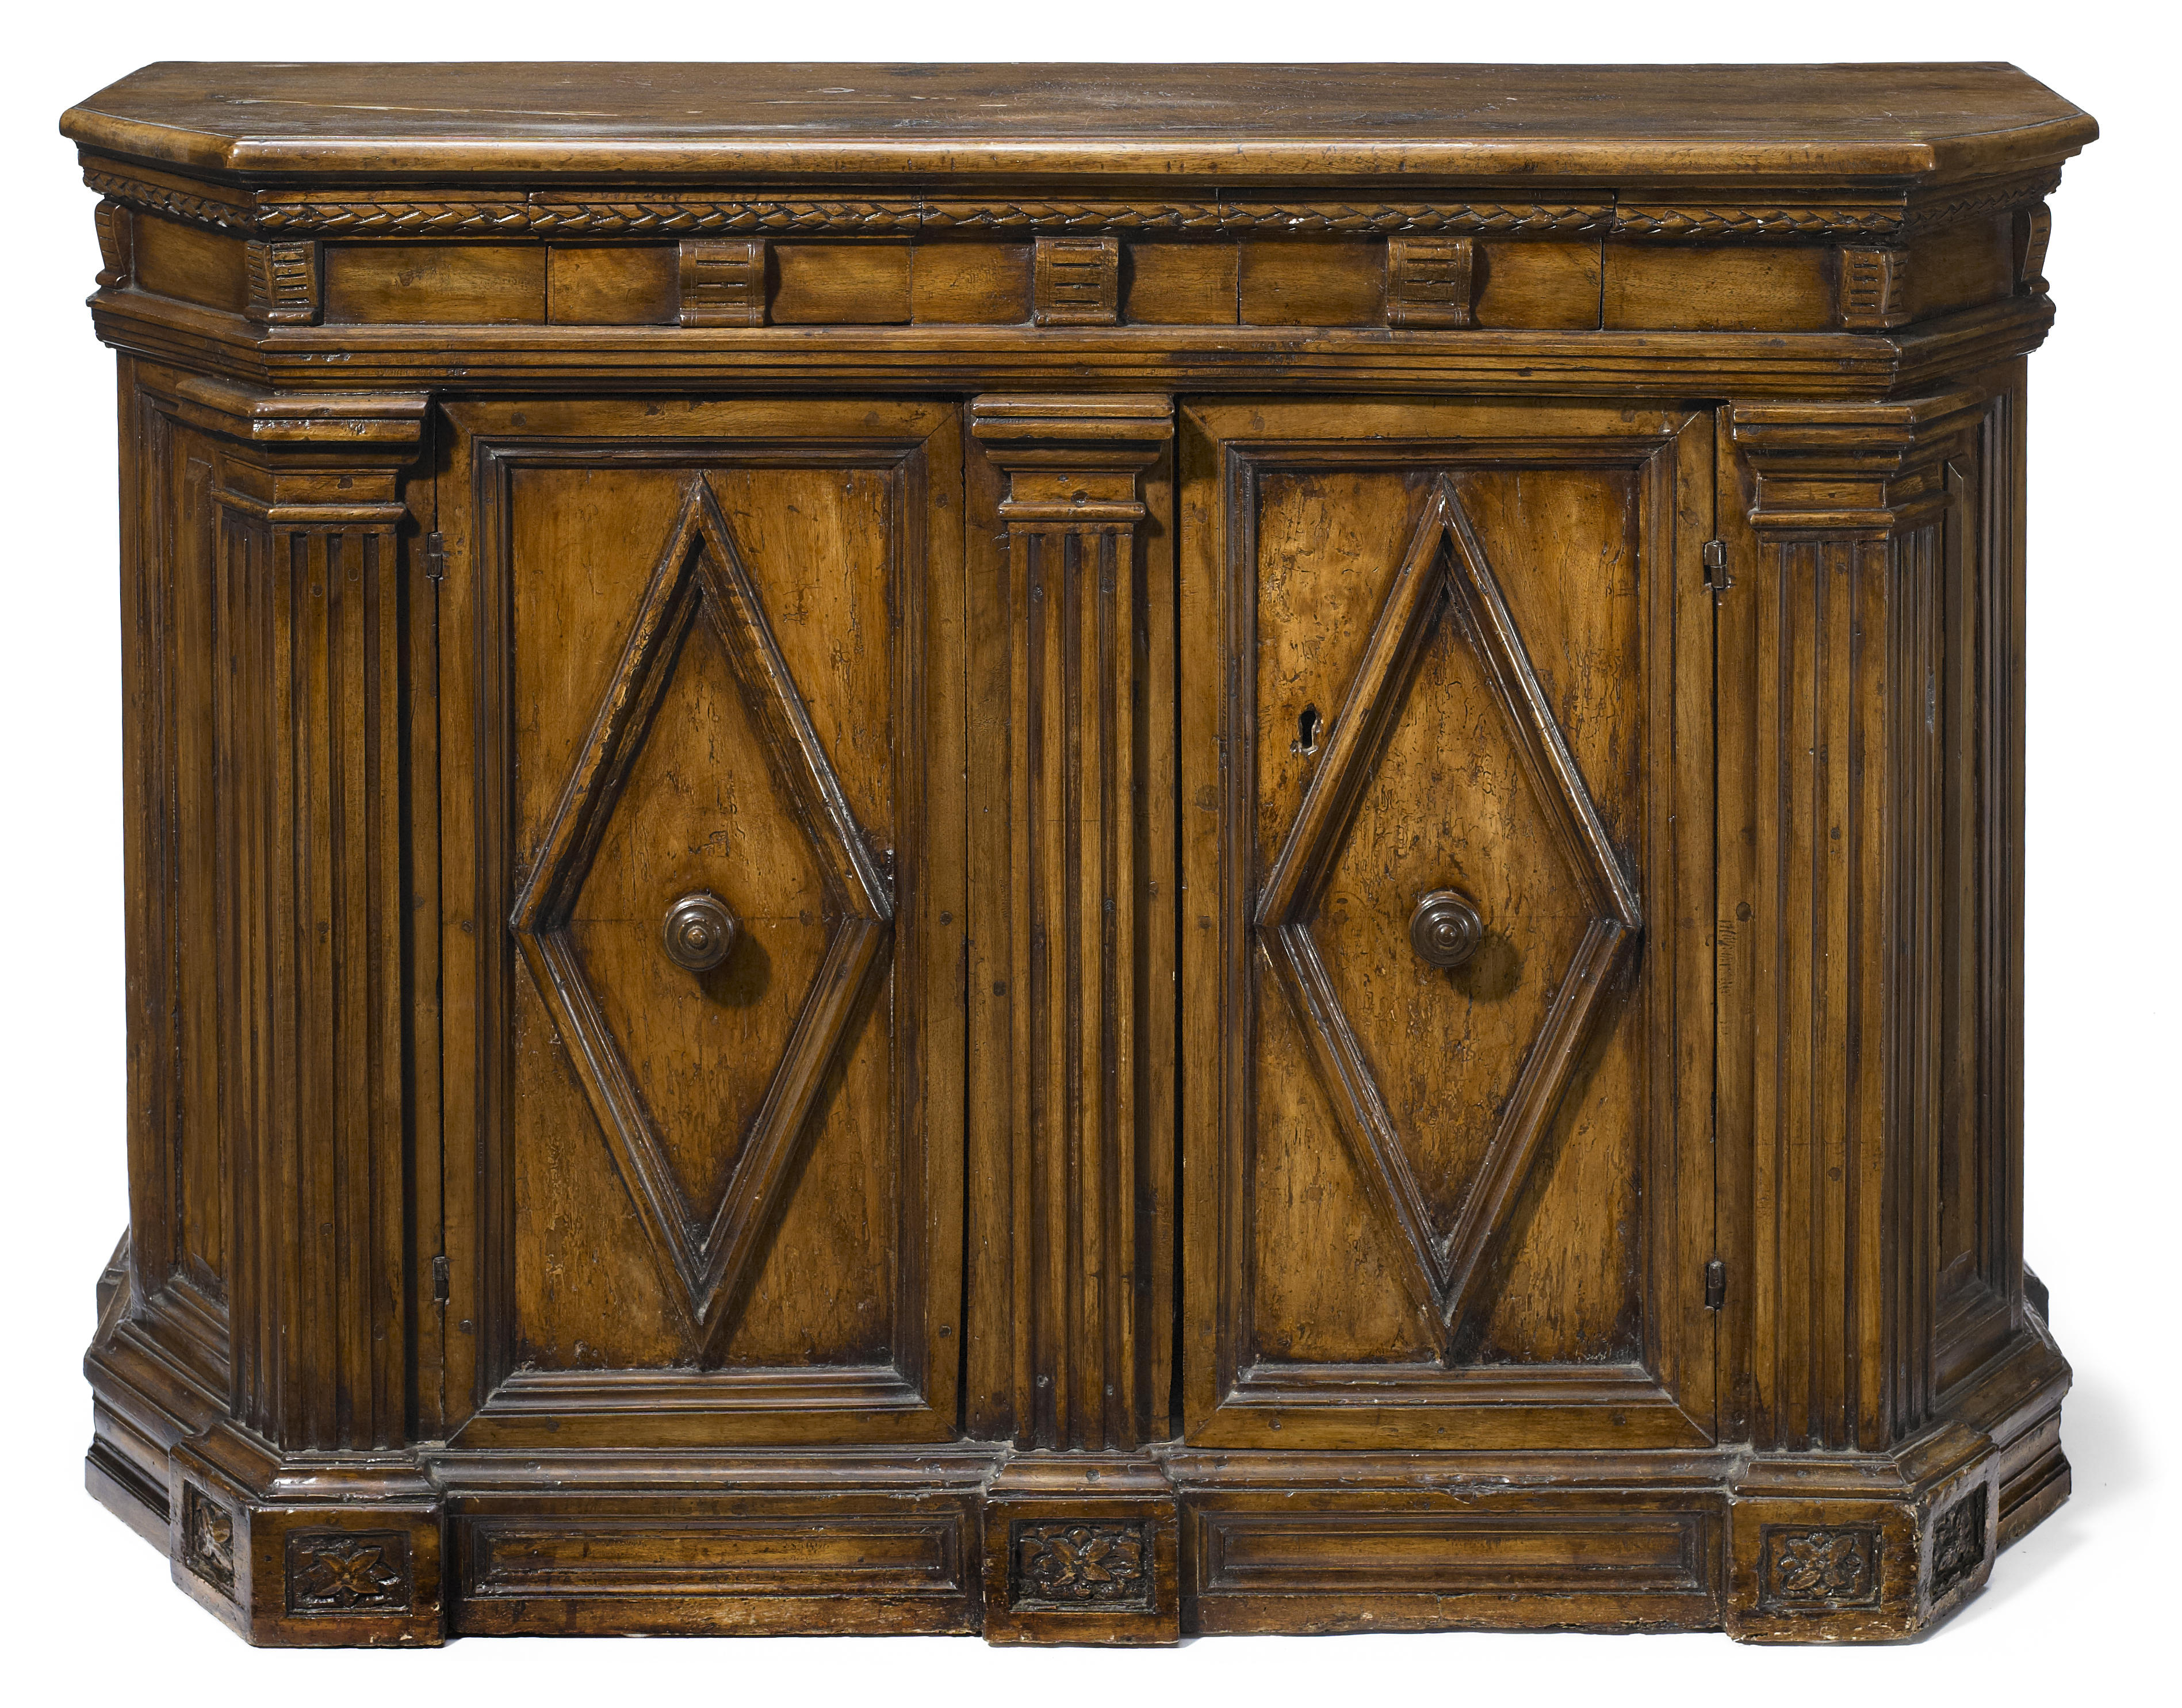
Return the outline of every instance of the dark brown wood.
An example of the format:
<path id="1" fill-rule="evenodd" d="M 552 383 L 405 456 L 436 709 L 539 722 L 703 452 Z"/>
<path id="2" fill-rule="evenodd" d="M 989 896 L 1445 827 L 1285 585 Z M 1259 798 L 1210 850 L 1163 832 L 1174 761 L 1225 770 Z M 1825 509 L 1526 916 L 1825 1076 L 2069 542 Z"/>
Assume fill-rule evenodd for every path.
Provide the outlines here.
<path id="1" fill-rule="evenodd" d="M 2049 199 L 2092 121 L 2012 67 L 164 66 L 130 76 L 64 117 L 97 204 L 97 331 L 119 353 L 131 1228 L 99 1284 L 90 1489 L 169 1557 L 176 1584 L 254 1643 L 429 1644 L 473 1632 L 981 1632 L 992 1642 L 1170 1643 L 1189 1633 L 1465 1628 L 1717 1628 L 1758 1642 L 1901 1638 L 1952 1612 L 2070 1489 L 2059 1418 L 2070 1379 L 2021 1258 L 2024 362 L 2048 327 Z"/>

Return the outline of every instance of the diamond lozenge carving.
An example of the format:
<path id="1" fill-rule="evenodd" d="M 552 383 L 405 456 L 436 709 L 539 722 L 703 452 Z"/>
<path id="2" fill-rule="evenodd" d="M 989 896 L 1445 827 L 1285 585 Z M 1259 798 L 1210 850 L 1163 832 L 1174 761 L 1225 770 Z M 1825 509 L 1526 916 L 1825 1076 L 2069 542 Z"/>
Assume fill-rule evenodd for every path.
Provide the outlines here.
<path id="1" fill-rule="evenodd" d="M 1638 900 L 1539 683 L 1504 598 L 1450 478 L 1437 478 L 1319 763 L 1262 893 L 1255 923 L 1360 1169 L 1382 1215 L 1399 1231 L 1415 1285 L 1443 1338 L 1451 1340 L 1476 1291 L 1504 1208 L 1523 1182 L 1601 998 L 1634 948 L 1642 922 Z M 1415 683 L 1426 641 L 1440 623 L 1450 624 L 1484 680 L 1485 717 L 1498 721 L 1572 890 L 1568 959 L 1540 1009 L 1540 1020 L 1451 1214 L 1425 1190 L 1415 1140 L 1391 1108 L 1319 942 L 1321 910 L 1348 837 Z M 1437 891 L 1420 904 L 1427 909 L 1453 891 Z M 1493 930 L 1489 916 L 1472 927 L 1479 934 Z"/>

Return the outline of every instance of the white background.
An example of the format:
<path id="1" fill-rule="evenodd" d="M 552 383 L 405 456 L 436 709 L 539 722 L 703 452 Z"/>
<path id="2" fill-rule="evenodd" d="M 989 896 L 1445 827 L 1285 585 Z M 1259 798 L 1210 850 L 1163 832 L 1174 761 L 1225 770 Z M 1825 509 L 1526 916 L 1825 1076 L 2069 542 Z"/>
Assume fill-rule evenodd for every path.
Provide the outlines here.
<path id="1" fill-rule="evenodd" d="M 6 1162 L 4 1456 L 4 1694 L 25 1705 L 144 1695 L 164 1705 L 409 1694 L 542 1703 L 647 1697 L 940 1701 L 1476 1700 L 2002 1702 L 2091 1690 L 2107 1700 L 2175 1700 L 2173 1672 L 2156 1669 L 2178 1577 L 2174 1474 L 2178 1102 L 2177 692 L 2182 690 L 2176 368 L 2182 146 L 2169 7 L 2091 4 L 1189 4 L 1187 0 L 1072 0 L 1063 7 L 871 3 L 483 6 L 380 0 L 327 8 L 102 3 L 27 6 L 9 25 L 5 293 L 6 558 L 0 600 L 0 1146 Z M 2031 371 L 2027 1255 L 2052 1289 L 2054 1328 L 2077 1373 L 2064 1423 L 2075 1498 L 1998 1562 L 1990 1588 L 1949 1625 L 1915 1645 L 1823 1651 L 1740 1648 L 1722 1636 L 1455 1635 L 1205 1639 L 1176 1651 L 991 1650 L 975 1639 L 467 1640 L 435 1653 L 254 1652 L 169 1585 L 166 1562 L 82 1491 L 90 1406 L 79 1363 L 93 1324 L 92 1284 L 125 1221 L 121 848 L 113 368 L 81 306 L 98 263 L 89 194 L 54 124 L 64 108 L 149 60 L 294 58 L 1778 60 L 2013 60 L 2100 119 L 2104 138 L 2066 170 L 2048 268 L 2060 320 Z"/>

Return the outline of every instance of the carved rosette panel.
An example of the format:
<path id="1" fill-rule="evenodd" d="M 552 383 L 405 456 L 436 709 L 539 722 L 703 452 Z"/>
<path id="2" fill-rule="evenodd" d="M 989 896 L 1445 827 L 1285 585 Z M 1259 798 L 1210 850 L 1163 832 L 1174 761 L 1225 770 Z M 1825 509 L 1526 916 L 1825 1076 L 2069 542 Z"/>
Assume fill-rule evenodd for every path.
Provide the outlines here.
<path id="1" fill-rule="evenodd" d="M 1433 488 L 1319 762 L 1260 895 L 1254 924 L 1375 1205 L 1399 1235 L 1416 1294 L 1450 1344 L 1473 1296 L 1508 1206 L 1522 1186 L 1598 1005 L 1634 948 L 1642 924 L 1638 899 L 1542 692 L 1497 581 L 1451 481 L 1442 476 Z M 1395 1117 L 1321 950 L 1318 919 L 1363 799 L 1372 786 L 1433 629 L 1449 622 L 1476 665 L 1518 766 L 1542 813 L 1567 883 L 1576 887 L 1588 919 L 1498 1113 L 1480 1161 L 1450 1216 L 1434 1208 L 1412 1141 Z"/>
<path id="2" fill-rule="evenodd" d="M 413 1597 L 410 1537 L 405 1530 L 377 1531 L 295 1532 L 287 1536 L 285 1573 L 286 1611 L 292 1617 L 407 1614 Z"/>
<path id="3" fill-rule="evenodd" d="M 1759 1606 L 1764 1609 L 1829 1611 L 1876 1606 L 1880 1599 L 1883 1542 L 1879 1530 L 1870 1527 L 1836 1528 L 1768 1526 L 1761 1539 Z"/>
<path id="4" fill-rule="evenodd" d="M 1989 1490 L 1982 1484 L 1945 1510 L 1935 1524 L 1931 1545 L 1931 1598 L 1936 1601 L 1974 1576 L 1987 1556 Z"/>
<path id="5" fill-rule="evenodd" d="M 182 1562 L 190 1571 L 223 1593 L 232 1596 L 235 1585 L 235 1519 L 230 1510 L 193 1484 L 182 1484 Z"/>
<path id="6" fill-rule="evenodd" d="M 1149 1523 L 1135 1520 L 1090 1520 L 1066 1522 L 1016 1521 L 1011 1524 L 1009 1583 L 1011 1609 L 1018 1611 L 1149 1611 L 1154 1605 L 1153 1547 Z"/>
<path id="7" fill-rule="evenodd" d="M 1000 511 L 1007 530 L 1012 741 L 1010 749 L 1011 992 L 1016 1386 L 1011 1401 L 1016 1439 L 1027 1445 L 1069 1448 L 1131 1447 L 1143 1439 L 1149 1397 L 1138 1393 L 1135 1277 L 1149 1256 L 1137 1252 L 1137 1208 L 1143 1162 L 1135 1098 L 1136 966 L 1137 530 L 1147 516 L 1138 483 L 1173 433 L 1166 398 L 978 398 L 972 429 L 1010 484 Z"/>
<path id="8" fill-rule="evenodd" d="M 700 1345 L 711 1345 L 730 1318 L 739 1285 L 757 1259 L 834 1060 L 874 970 L 883 965 L 894 922 L 892 887 L 856 821 L 817 735 L 717 500 L 698 478 L 651 578 L 627 644 L 512 911 L 510 927 L 551 1013 L 668 1285 Z M 618 1037 L 572 929 L 589 878 L 655 721 L 663 716 L 688 647 L 719 646 L 779 793 L 807 843 L 822 896 L 825 947 L 766 1094 L 715 1194 L 694 1198 L 628 1054 L 642 1042 Z"/>

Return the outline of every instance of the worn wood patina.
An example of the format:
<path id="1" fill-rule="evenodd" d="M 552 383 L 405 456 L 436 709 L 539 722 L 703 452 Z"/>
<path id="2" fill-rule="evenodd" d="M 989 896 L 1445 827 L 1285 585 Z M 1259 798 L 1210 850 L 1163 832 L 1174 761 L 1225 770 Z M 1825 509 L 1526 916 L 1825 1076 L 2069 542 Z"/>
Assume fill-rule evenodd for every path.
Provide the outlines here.
<path id="1" fill-rule="evenodd" d="M 2092 121 L 2013 67 L 163 65 L 70 110 L 103 255 L 92 318 L 120 362 L 132 1222 L 101 1287 L 91 1489 L 170 1556 L 177 1584 L 255 1643 L 416 1644 L 491 1632 L 982 1632 L 990 1641 L 1158 1643 L 1189 1633 L 1499 1627 L 1715 1628 L 1764 1642 L 1902 1638 L 1952 1612 L 2069 1489 L 2058 1423 L 2069 1378 L 2021 1257 L 2024 363 L 2049 329 L 2047 202 Z"/>

